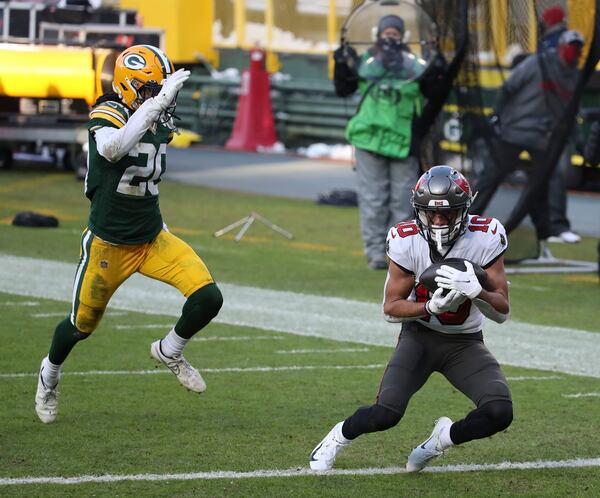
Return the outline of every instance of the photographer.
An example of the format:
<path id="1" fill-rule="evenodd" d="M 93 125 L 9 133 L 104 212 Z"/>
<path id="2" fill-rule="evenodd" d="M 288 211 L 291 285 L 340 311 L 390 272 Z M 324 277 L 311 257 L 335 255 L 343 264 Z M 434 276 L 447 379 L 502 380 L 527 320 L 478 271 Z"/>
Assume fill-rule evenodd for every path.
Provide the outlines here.
<path id="1" fill-rule="evenodd" d="M 346 127 L 346 137 L 355 149 L 355 163 L 357 175 L 361 233 L 369 268 L 376 270 L 387 269 L 385 250 L 386 234 L 392 224 L 413 217 L 410 202 L 412 188 L 416 181 L 419 168 L 413 136 L 413 126 L 423 107 L 424 84 L 416 81 L 424 72 L 426 63 L 411 53 L 404 41 L 405 26 L 402 18 L 390 14 L 382 17 L 378 22 L 376 42 L 360 58 L 351 46 L 344 44 L 334 52 L 334 82 L 337 95 L 343 97 L 351 95 L 358 89 L 362 97 L 358 110 Z"/>

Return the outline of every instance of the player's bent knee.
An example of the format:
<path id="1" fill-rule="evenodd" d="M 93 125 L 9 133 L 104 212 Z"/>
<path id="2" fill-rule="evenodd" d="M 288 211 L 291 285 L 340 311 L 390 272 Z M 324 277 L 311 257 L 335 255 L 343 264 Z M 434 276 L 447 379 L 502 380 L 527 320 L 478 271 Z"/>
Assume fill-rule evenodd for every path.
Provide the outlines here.
<path id="1" fill-rule="evenodd" d="M 77 311 L 74 325 L 78 331 L 88 336 L 98 327 L 104 313 L 105 309 L 100 309 L 92 308 L 81 303 L 80 304 Z"/>
<path id="2" fill-rule="evenodd" d="M 494 433 L 502 431 L 509 427 L 511 425 L 513 418 L 513 411 L 512 402 L 508 400 L 497 400 L 488 403 L 482 407 Z"/>
<path id="3" fill-rule="evenodd" d="M 391 428 L 398 424 L 403 415 L 381 405 L 372 405 L 359 408 L 344 424 L 344 435 L 352 440 L 362 434 L 383 431 Z"/>
<path id="4" fill-rule="evenodd" d="M 223 302 L 223 297 L 221 291 L 215 283 L 211 283 L 195 291 L 188 299 L 186 303 L 186 307 L 189 302 L 190 313 L 202 313 L 203 317 L 210 316 L 211 319 L 215 317 L 221 309 Z M 200 312 L 200 307 L 202 311 Z"/>

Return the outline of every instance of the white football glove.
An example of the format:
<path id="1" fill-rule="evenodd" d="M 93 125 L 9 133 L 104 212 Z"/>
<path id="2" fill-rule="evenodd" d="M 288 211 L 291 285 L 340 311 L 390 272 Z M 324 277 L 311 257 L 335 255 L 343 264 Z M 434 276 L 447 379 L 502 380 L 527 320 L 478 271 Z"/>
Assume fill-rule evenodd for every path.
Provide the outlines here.
<path id="1" fill-rule="evenodd" d="M 435 280 L 439 287 L 446 289 L 455 290 L 459 292 L 470 299 L 476 298 L 482 292 L 482 287 L 477 278 L 474 271 L 473 266 L 470 261 L 465 261 L 466 271 L 457 270 L 447 265 L 443 265 L 437 270 Z"/>
<path id="2" fill-rule="evenodd" d="M 183 86 L 183 85 L 190 75 L 190 71 L 181 68 L 169 76 L 163 81 L 161 90 L 155 98 L 155 100 L 159 105 L 163 111 L 172 103 Z"/>
<path id="3" fill-rule="evenodd" d="M 426 302 L 425 307 L 427 312 L 431 315 L 437 315 L 449 311 L 456 311 L 459 306 L 466 300 L 466 297 L 455 290 L 451 290 L 444 296 L 441 294 L 446 290 L 440 287 L 435 292 L 430 300 Z"/>

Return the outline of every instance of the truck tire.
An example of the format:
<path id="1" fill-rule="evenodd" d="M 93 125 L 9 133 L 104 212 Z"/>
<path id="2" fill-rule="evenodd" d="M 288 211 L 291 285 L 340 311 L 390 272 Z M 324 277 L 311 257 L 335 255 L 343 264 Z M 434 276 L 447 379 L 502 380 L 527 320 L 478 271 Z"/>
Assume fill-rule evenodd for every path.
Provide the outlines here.
<path id="1" fill-rule="evenodd" d="M 12 150 L 5 148 L 0 148 L 0 170 L 6 170 L 11 168 L 13 164 Z"/>

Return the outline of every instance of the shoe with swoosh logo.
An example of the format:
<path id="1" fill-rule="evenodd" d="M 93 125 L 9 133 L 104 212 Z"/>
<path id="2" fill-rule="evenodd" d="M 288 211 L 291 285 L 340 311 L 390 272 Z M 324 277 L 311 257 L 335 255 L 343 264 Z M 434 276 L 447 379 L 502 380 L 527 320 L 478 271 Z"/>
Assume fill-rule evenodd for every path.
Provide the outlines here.
<path id="1" fill-rule="evenodd" d="M 345 447 L 349 445 L 351 441 L 346 439 L 343 435 L 342 432 L 343 421 L 335 425 L 332 429 L 318 445 L 314 449 L 310 455 L 310 466 L 312 470 L 321 471 L 331 470 L 335 461 L 337 454 Z"/>
<path id="2" fill-rule="evenodd" d="M 190 391 L 198 393 L 203 393 L 206 389 L 206 384 L 200 373 L 181 355 L 174 357 L 169 357 L 163 354 L 160 345 L 160 339 L 151 344 L 151 355 L 158 363 L 163 365 L 170 369 L 175 375 L 181 384 Z"/>
<path id="3" fill-rule="evenodd" d="M 440 417 L 435 423 L 433 431 L 428 439 L 413 449 L 410 455 L 409 455 L 406 467 L 407 472 L 416 472 L 420 471 L 428 465 L 434 459 L 444 454 L 445 448 L 442 447 L 440 440 L 440 436 L 443 429 L 453 424 L 452 420 L 447 417 Z"/>

